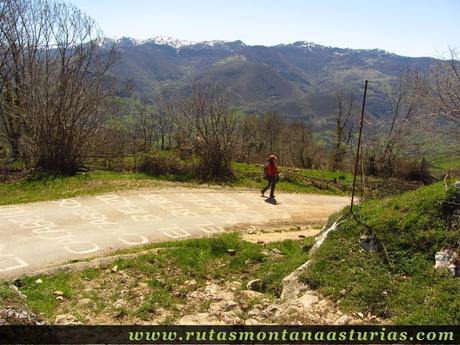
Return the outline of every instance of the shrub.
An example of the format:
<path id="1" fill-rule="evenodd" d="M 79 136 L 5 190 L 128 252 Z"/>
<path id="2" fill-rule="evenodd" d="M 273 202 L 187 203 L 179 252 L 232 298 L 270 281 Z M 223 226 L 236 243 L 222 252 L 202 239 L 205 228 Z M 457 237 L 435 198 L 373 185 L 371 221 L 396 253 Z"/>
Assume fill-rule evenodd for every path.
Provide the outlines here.
<path id="1" fill-rule="evenodd" d="M 421 181 L 425 183 L 433 182 L 429 172 L 429 163 L 424 159 L 420 160 L 403 157 L 389 157 L 385 158 L 375 155 L 370 155 L 364 162 L 364 170 L 366 175 L 385 177 L 392 177 L 412 181 Z"/>
<path id="2" fill-rule="evenodd" d="M 176 157 L 170 156 L 151 156 L 147 155 L 142 158 L 138 168 L 139 171 L 147 174 L 153 176 L 159 176 L 172 175 L 184 178 L 191 178 L 196 177 L 197 173 L 197 167 L 193 162 L 189 161 L 183 161 Z"/>

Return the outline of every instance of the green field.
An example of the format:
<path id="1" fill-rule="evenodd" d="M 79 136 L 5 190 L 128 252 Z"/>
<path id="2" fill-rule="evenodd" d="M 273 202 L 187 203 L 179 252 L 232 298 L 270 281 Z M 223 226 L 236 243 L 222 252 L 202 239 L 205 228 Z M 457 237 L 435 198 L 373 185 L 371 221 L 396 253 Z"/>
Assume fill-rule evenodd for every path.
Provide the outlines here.
<path id="1" fill-rule="evenodd" d="M 460 173 L 460 157 L 450 154 L 443 153 L 437 156 L 431 162 L 431 171 L 436 174 L 442 174 L 446 172 L 449 172 L 457 177 Z"/>
<path id="2" fill-rule="evenodd" d="M 73 197 L 80 195 L 93 195 L 108 192 L 146 188 L 163 186 L 170 187 L 178 184 L 190 187 L 197 186 L 216 185 L 230 188 L 234 187 L 260 189 L 264 186 L 265 182 L 261 177 L 262 166 L 236 163 L 234 164 L 236 179 L 220 183 L 216 182 L 204 182 L 193 177 L 178 175 L 163 175 L 154 177 L 144 173 L 134 172 L 118 172 L 102 170 L 96 170 L 69 177 L 61 177 L 41 176 L 37 178 L 23 178 L 16 182 L 0 184 L 0 205 L 31 202 Z M 306 193 L 339 194 L 343 196 L 344 192 L 330 184 L 323 189 L 314 186 L 305 181 L 301 177 L 305 176 L 328 179 L 336 178 L 340 181 L 350 181 L 351 175 L 343 173 L 296 169 L 285 169 L 289 171 L 295 171 L 300 177 L 286 180 L 282 177 L 277 187 L 279 191 Z"/>

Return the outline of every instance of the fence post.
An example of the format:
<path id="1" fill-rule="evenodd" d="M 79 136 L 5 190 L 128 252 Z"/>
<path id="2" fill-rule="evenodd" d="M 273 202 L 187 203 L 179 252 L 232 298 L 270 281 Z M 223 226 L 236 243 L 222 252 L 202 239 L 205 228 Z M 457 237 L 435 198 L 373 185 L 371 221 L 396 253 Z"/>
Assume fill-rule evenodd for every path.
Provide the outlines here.
<path id="1" fill-rule="evenodd" d="M 357 173 L 359 159 L 360 157 L 360 152 L 361 142 L 363 123 L 365 108 L 366 97 L 367 95 L 368 80 L 365 81 L 364 94 L 363 99 L 361 116 L 360 123 L 358 140 L 356 154 L 354 172 L 352 191 L 350 210 L 351 214 L 353 214 L 353 208 L 355 189 Z"/>

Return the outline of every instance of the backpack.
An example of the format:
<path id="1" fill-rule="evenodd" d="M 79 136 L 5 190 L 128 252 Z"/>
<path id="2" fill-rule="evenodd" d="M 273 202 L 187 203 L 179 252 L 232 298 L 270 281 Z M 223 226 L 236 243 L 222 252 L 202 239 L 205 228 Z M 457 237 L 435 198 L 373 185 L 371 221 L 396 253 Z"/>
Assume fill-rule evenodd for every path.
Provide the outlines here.
<path id="1" fill-rule="evenodd" d="M 263 171 L 263 178 L 267 180 L 270 175 L 269 165 L 270 163 L 268 162 L 264 164 Z"/>

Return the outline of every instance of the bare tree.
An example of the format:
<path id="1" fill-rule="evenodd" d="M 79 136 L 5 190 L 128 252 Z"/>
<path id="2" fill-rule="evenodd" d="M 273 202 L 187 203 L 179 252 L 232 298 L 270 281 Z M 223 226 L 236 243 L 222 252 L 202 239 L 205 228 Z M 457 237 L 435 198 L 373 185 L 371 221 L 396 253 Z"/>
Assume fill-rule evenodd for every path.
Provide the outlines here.
<path id="1" fill-rule="evenodd" d="M 279 153 L 281 150 L 281 137 L 283 132 L 286 125 L 286 121 L 276 112 L 266 112 L 259 120 L 259 128 L 264 145 L 265 149 L 270 153 Z M 282 163 L 283 161 L 283 157 L 279 155 L 279 162 Z"/>
<path id="2" fill-rule="evenodd" d="M 351 117 L 353 107 L 354 99 L 353 95 L 346 95 L 342 89 L 337 89 L 337 108 L 336 127 L 334 141 L 334 150 L 333 155 L 332 170 L 336 170 L 342 168 L 343 160 L 351 141 L 353 132 L 354 124 Z"/>
<path id="3" fill-rule="evenodd" d="M 26 8 L 27 6 L 25 1 L 2 0 L 0 2 L 0 112 L 0 129 L 10 145 L 13 157 L 17 159 L 20 155 L 20 140 L 22 133 L 22 129 L 23 119 L 21 118 L 19 92 L 24 81 L 25 77 L 25 63 L 31 52 L 36 50 L 36 38 L 31 33 L 26 30 L 25 22 L 31 19 L 25 17 Z M 35 22 L 35 31 L 41 29 L 43 23 Z"/>
<path id="4" fill-rule="evenodd" d="M 163 151 L 166 147 L 166 140 L 167 142 L 167 148 L 170 149 L 172 148 L 173 142 L 174 123 L 169 115 L 160 109 L 158 112 L 157 117 L 156 125 L 157 131 L 159 135 L 160 140 L 159 147 Z"/>
<path id="5" fill-rule="evenodd" d="M 414 116 L 418 107 L 417 93 L 415 89 L 414 79 L 416 75 L 412 71 L 407 71 L 396 80 L 392 88 L 390 96 L 391 96 L 392 110 L 391 118 L 388 124 L 382 127 L 387 128 L 383 144 L 382 162 L 386 165 L 391 165 L 395 159 L 403 144 L 408 142 L 409 131 L 413 132 L 417 125 Z"/>
<path id="6" fill-rule="evenodd" d="M 450 54 L 450 58 L 447 60 L 440 61 L 433 67 L 431 72 L 423 82 L 423 90 L 422 94 L 427 100 L 435 118 L 440 119 L 445 122 L 444 124 L 448 129 L 450 133 L 454 134 L 457 140 L 460 140 L 460 63 L 457 51 L 451 49 Z"/>
<path id="7" fill-rule="evenodd" d="M 402 177 L 409 166 L 414 171 L 409 174 L 418 174 L 417 169 L 417 162 L 422 160 L 421 152 L 417 152 L 417 140 L 421 133 L 421 122 L 419 114 L 424 111 L 422 103 L 420 99 L 416 81 L 418 77 L 416 73 L 412 71 L 408 71 L 401 74 L 400 77 L 391 82 L 391 91 L 389 94 L 391 105 L 391 112 L 387 118 L 378 121 L 374 123 L 369 123 L 372 131 L 368 131 L 368 138 L 363 147 L 363 158 L 366 162 L 365 167 L 365 171 L 371 175 L 379 175 L 387 177 L 397 176 Z"/>
<path id="8" fill-rule="evenodd" d="M 315 167 L 315 161 L 318 151 L 313 139 L 313 135 L 311 130 L 303 121 L 297 121 L 289 124 L 286 129 L 285 136 L 286 147 L 289 151 L 289 155 L 294 166 L 306 169 L 310 169 Z"/>
<path id="9" fill-rule="evenodd" d="M 182 142 L 191 146 L 201 161 L 201 174 L 207 178 L 220 178 L 233 176 L 231 165 L 235 152 L 236 117 L 234 108 L 231 106 L 229 92 L 219 85 L 208 83 L 194 84 L 188 95 L 182 95 L 177 92 L 165 91 L 160 100 L 161 110 L 170 116 L 177 128 Z"/>
<path id="10" fill-rule="evenodd" d="M 145 104 L 138 101 L 135 105 L 136 112 L 135 114 L 136 124 L 135 122 L 134 135 L 136 140 L 141 140 L 140 147 L 141 151 L 147 152 L 147 151 L 151 150 L 157 138 L 157 115 L 152 108 Z"/>
<path id="11" fill-rule="evenodd" d="M 38 169 L 66 174 L 75 173 L 82 162 L 82 156 L 85 146 L 91 137 L 98 134 L 103 118 L 102 104 L 108 95 L 107 90 L 103 87 L 104 77 L 114 58 L 114 48 L 99 48 L 102 35 L 95 22 L 72 5 L 48 0 L 2 0 L 7 7 L 9 21 L 2 30 L 9 52 L 9 61 L 12 78 L 2 77 L 6 81 L 9 92 L 2 99 L 9 107 L 2 117 L 4 125 L 12 120 L 20 126 L 21 140 L 25 143 L 21 149 Z"/>
<path id="12" fill-rule="evenodd" d="M 258 127 L 258 120 L 256 114 L 247 115 L 240 119 L 238 126 L 238 134 L 239 139 L 238 144 L 238 149 L 239 147 L 237 158 L 248 163 L 250 162 L 253 155 L 261 150 L 263 143 L 260 137 L 260 131 Z"/>

